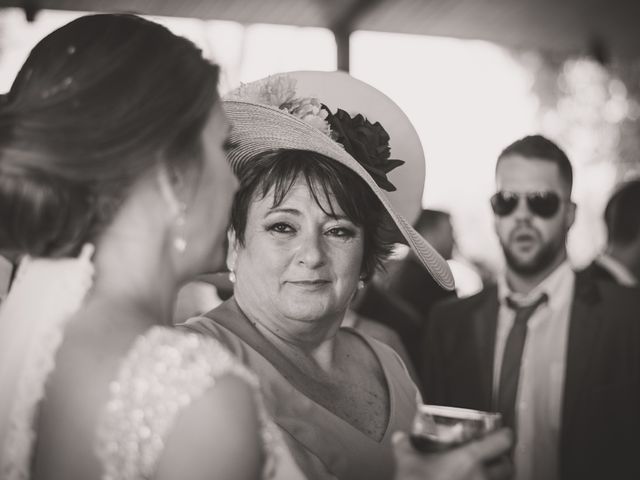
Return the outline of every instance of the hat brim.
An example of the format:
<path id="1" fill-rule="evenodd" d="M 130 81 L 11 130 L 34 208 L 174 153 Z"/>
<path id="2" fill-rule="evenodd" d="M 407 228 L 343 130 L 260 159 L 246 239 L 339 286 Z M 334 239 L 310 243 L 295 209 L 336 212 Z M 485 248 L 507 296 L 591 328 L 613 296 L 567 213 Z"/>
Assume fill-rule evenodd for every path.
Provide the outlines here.
<path id="1" fill-rule="evenodd" d="M 223 107 L 233 126 L 230 137 L 231 144 L 235 146 L 228 152 L 228 159 L 236 172 L 240 167 L 264 153 L 284 149 L 312 151 L 332 159 L 347 167 L 363 179 L 383 205 L 404 239 L 433 278 L 444 289 L 453 290 L 455 285 L 452 275 L 447 263 L 429 243 L 413 229 L 409 221 L 395 209 L 387 195 L 376 183 L 365 169 L 336 142 L 319 130 L 300 119 L 276 107 L 238 100 L 224 100 Z M 327 79 L 333 72 L 303 72 L 317 74 Z M 339 106 L 350 114 L 356 110 L 348 105 Z M 379 121 L 385 127 L 385 118 L 369 118 L 370 121 Z M 324 99 L 318 94 L 317 99 L 324 104 Z M 396 153 L 392 150 L 392 158 L 396 158 Z M 399 185 L 399 190 L 405 185 Z M 370 98 L 368 102 L 376 100 Z"/>
<path id="2" fill-rule="evenodd" d="M 353 116 L 360 114 L 373 123 L 380 122 L 388 134 L 391 157 L 406 162 L 400 167 L 394 169 L 386 175 L 391 183 L 398 188 L 394 191 L 385 191 L 395 210 L 413 225 L 421 211 L 421 205 L 424 189 L 426 163 L 421 141 L 411 122 L 404 112 L 392 99 L 376 88 L 344 72 L 295 71 L 284 75 L 295 80 L 297 98 L 317 98 L 335 114 L 338 108 Z"/>

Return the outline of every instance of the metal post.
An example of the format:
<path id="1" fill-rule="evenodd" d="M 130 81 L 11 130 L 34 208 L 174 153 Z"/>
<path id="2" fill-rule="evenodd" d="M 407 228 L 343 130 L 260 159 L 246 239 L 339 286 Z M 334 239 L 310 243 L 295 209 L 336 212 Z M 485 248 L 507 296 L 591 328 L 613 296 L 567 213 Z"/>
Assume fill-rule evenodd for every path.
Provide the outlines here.
<path id="1" fill-rule="evenodd" d="M 37 13 L 39 12 L 40 8 L 37 0 L 24 0 L 22 7 L 26 18 L 27 22 L 32 23 L 35 21 Z"/>
<path id="2" fill-rule="evenodd" d="M 337 69 L 348 73 L 350 69 L 350 39 L 351 31 L 346 28 L 333 29 L 333 32 L 336 44 L 337 62 Z"/>

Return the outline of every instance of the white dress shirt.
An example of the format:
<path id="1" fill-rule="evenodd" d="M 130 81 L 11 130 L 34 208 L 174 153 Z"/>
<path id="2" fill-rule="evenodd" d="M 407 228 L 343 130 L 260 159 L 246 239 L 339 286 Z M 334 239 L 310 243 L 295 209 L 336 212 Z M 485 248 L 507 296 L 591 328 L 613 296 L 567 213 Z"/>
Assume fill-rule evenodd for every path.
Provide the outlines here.
<path id="1" fill-rule="evenodd" d="M 10 287 L 10 283 L 12 276 L 14 268 L 13 264 L 4 257 L 0 255 L 0 303 L 5 299 L 8 293 Z"/>
<path id="2" fill-rule="evenodd" d="M 555 480 L 559 479 L 558 464 L 558 454 L 569 320 L 575 284 L 575 274 L 566 260 L 526 296 L 511 291 L 503 276 L 498 283 L 499 308 L 494 361 L 493 397 L 497 399 L 502 359 L 506 341 L 514 321 L 515 311 L 506 305 L 506 298 L 510 296 L 519 303 L 530 304 L 545 292 L 549 299 L 535 311 L 527 323 L 527 336 L 522 355 L 518 390 L 515 407 L 517 427 L 517 441 L 514 453 L 515 480 Z"/>

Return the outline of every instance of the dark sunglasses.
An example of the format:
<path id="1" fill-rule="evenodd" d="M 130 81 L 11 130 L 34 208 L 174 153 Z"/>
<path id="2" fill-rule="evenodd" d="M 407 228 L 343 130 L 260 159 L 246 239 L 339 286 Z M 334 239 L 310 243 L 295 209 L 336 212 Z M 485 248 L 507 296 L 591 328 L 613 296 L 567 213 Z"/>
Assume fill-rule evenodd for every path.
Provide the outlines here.
<path id="1" fill-rule="evenodd" d="M 511 192 L 500 191 L 493 195 L 490 200 L 494 214 L 501 217 L 510 215 L 515 211 L 519 203 L 520 197 L 525 197 L 529 211 L 535 215 L 547 219 L 552 217 L 558 212 L 561 202 L 560 196 L 554 192 L 533 192 L 524 194 L 520 194 Z"/>

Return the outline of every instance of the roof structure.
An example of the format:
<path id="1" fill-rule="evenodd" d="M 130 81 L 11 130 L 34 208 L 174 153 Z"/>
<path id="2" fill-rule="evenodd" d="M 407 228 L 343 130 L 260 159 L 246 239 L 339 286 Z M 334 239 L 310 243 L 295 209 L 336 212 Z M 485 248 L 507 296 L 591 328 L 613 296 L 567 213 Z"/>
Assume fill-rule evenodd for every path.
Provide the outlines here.
<path id="1" fill-rule="evenodd" d="M 124 11 L 145 14 L 229 20 L 245 23 L 270 23 L 331 28 L 334 32 L 346 32 L 358 29 L 486 40 L 512 48 L 530 48 L 562 54 L 596 51 L 616 58 L 625 59 L 640 57 L 640 2 L 636 0 L 0 0 L 0 7 L 24 7 L 29 16 L 39 9 L 57 9 L 83 11 Z"/>

